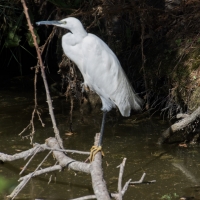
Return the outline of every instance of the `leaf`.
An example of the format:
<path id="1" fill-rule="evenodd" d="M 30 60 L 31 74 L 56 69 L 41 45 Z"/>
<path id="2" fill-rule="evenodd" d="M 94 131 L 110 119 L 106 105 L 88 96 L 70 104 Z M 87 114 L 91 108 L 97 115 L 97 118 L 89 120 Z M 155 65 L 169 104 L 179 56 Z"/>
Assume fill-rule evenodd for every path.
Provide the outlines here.
<path id="1" fill-rule="evenodd" d="M 21 37 L 20 36 L 16 34 L 14 29 L 13 29 L 9 31 L 5 40 L 5 46 L 6 48 L 10 47 L 14 47 L 19 46 L 20 40 L 21 42 Z"/>
<path id="2" fill-rule="evenodd" d="M 26 35 L 26 36 L 29 46 L 34 47 L 33 37 L 32 36 L 30 32 L 29 31 Z M 34 32 L 36 36 L 37 43 L 39 46 L 40 42 L 40 39 L 38 33 L 37 35 L 37 31 L 38 30 L 34 29 Z"/>
<path id="3" fill-rule="evenodd" d="M 67 136 L 70 136 L 74 134 L 72 132 L 68 132 L 64 134 Z"/>

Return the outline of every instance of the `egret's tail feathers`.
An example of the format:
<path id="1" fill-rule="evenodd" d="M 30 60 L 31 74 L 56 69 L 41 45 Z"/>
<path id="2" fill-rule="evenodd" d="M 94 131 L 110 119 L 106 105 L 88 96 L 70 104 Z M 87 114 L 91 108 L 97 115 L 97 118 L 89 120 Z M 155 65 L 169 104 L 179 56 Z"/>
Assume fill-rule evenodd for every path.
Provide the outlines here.
<path id="1" fill-rule="evenodd" d="M 138 111 L 141 110 L 143 103 L 142 99 L 137 95 L 132 87 L 128 81 L 129 80 L 125 80 L 122 85 L 121 88 L 123 85 L 123 90 L 121 90 L 121 94 L 119 95 L 118 95 L 117 99 L 116 104 L 120 111 L 122 115 L 126 117 L 130 116 L 131 109 Z M 120 89 L 120 88 L 121 87 L 117 88 Z"/>
<path id="2" fill-rule="evenodd" d="M 131 109 L 138 111 L 140 111 L 142 106 L 143 102 L 140 98 L 141 97 L 136 96 L 138 95 L 133 93 L 132 97 L 133 95 L 132 99 L 128 98 L 128 99 L 125 98 L 118 107 L 120 111 L 121 114 L 126 117 L 130 116 Z"/>
<path id="3" fill-rule="evenodd" d="M 141 110 L 141 108 L 143 104 L 143 100 L 136 94 L 134 94 L 134 100 L 131 107 L 132 107 L 132 109 L 137 111 Z"/>

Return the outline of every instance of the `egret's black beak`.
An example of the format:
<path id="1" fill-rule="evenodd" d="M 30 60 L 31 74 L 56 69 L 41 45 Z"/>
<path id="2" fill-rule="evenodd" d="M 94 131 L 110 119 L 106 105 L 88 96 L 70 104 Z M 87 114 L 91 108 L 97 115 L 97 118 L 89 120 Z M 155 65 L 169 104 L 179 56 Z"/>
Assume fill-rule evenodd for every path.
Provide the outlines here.
<path id="1" fill-rule="evenodd" d="M 38 22 L 35 23 L 39 26 L 40 25 L 60 25 L 63 23 L 60 21 L 40 21 Z"/>

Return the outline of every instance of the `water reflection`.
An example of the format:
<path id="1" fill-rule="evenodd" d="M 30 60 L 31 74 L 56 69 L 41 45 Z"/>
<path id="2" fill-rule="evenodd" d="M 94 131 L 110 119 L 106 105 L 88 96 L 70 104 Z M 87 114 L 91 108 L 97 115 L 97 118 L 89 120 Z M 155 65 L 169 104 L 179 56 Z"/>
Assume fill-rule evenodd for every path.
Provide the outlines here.
<path id="1" fill-rule="evenodd" d="M 136 199 L 148 200 L 163 199 L 167 195 L 172 199 L 179 199 L 178 196 L 194 196 L 197 200 L 200 195 L 200 150 L 198 147 L 182 148 L 176 144 L 157 146 L 156 142 L 159 135 L 168 125 L 163 121 L 158 118 L 151 119 L 135 120 L 135 116 L 128 118 L 116 117 L 115 113 L 110 113 L 106 124 L 104 142 L 104 152 L 106 155 L 103 160 L 105 179 L 106 179 L 109 190 L 113 192 L 117 191 L 117 185 L 119 170 L 117 167 L 125 156 L 127 160 L 124 175 L 124 184 L 130 177 L 134 181 L 139 180 L 144 171 L 147 174 L 144 180 L 156 180 L 155 184 L 145 184 L 130 186 L 124 197 L 125 200 Z M 8 92 L 0 92 L 0 151 L 9 154 L 13 154 L 30 148 L 30 140 L 23 141 L 17 136 L 29 122 L 31 118 L 31 114 L 33 107 L 33 94 Z M 93 194 L 90 176 L 79 172 L 74 172 L 66 169 L 63 171 L 41 176 L 33 179 L 28 184 L 20 193 L 16 199 L 25 200 L 31 199 L 60 200 L 68 199 Z M 64 135 L 69 131 L 69 117 L 68 113 L 70 108 L 63 99 L 55 98 L 54 103 L 56 118 L 60 132 L 64 141 L 64 146 L 68 149 L 84 150 L 88 151 L 93 144 L 94 134 L 100 129 L 101 113 L 92 114 L 81 116 L 78 109 L 74 112 L 73 121 L 73 128 L 74 134 L 70 135 Z M 0 199 L 5 199 L 6 194 L 9 194 L 17 183 L 18 175 L 21 169 L 28 161 L 18 160 L 10 163 L 0 164 L 0 176 L 9 181 L 7 188 L 0 194 Z M 45 95 L 40 95 L 39 104 L 42 113 L 42 117 L 46 125 L 43 129 L 38 120 L 35 118 L 36 133 L 34 141 L 40 143 L 44 143 L 45 139 L 54 135 L 45 100 Z M 33 171 L 46 154 L 45 152 L 36 156 L 25 173 Z M 47 167 L 56 163 L 52 157 L 44 163 L 43 167 Z M 85 156 L 72 154 L 72 158 L 83 161 L 87 158 Z M 52 182 L 48 184 L 50 177 Z"/>

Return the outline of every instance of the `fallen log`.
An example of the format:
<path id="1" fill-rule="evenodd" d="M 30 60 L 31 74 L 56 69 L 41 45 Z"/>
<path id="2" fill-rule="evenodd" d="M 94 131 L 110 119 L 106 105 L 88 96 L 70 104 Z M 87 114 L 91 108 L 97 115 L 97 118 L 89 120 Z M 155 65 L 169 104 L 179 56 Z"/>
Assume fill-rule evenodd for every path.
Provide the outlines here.
<path id="1" fill-rule="evenodd" d="M 158 140 L 157 144 L 162 144 L 168 140 L 172 135 L 178 131 L 182 130 L 188 127 L 193 123 L 198 120 L 198 119 L 200 116 L 200 107 L 198 108 L 194 111 L 194 112 L 189 115 L 183 115 L 183 119 L 182 119 L 179 121 L 175 123 L 168 128 L 163 132 Z M 178 118 L 180 118 L 180 114 L 178 114 Z"/>

